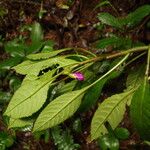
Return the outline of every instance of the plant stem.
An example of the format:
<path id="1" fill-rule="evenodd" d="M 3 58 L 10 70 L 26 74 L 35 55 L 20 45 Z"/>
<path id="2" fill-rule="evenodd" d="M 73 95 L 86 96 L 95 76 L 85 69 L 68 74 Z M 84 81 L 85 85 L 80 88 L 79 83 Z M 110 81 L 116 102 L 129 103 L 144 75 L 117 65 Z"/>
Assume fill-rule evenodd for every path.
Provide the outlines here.
<path id="1" fill-rule="evenodd" d="M 131 60 L 128 60 L 130 61 L 126 63 L 125 66 L 127 66 L 131 64 L 133 62 L 141 57 L 147 53 L 145 52 L 142 53 L 135 57 Z"/>
<path id="2" fill-rule="evenodd" d="M 129 55 L 128 53 L 120 62 L 111 69 L 97 80 L 88 86 L 87 89 L 88 89 L 94 85 L 107 76 L 120 66 L 128 57 Z"/>
<path id="3" fill-rule="evenodd" d="M 121 56 L 131 53 L 136 52 L 147 50 L 149 47 L 150 46 L 140 46 L 142 47 L 137 47 L 126 50 L 123 51 L 123 50 L 119 52 L 114 54 L 102 55 L 98 57 L 95 57 L 93 58 L 79 63 L 78 65 L 82 65 L 87 63 L 92 62 L 100 61 L 106 59 L 110 59 Z"/>
<path id="4" fill-rule="evenodd" d="M 147 65 L 145 74 L 148 79 L 149 74 L 150 64 L 150 45 L 149 47 L 147 57 Z"/>

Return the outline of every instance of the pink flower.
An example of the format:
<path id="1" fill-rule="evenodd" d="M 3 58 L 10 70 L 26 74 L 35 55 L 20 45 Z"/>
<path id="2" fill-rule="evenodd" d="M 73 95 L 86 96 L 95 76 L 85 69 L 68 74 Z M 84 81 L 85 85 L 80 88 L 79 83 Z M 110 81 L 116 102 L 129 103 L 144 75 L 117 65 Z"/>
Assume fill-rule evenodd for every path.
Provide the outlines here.
<path id="1" fill-rule="evenodd" d="M 84 79 L 84 77 L 82 73 L 80 72 L 74 72 L 72 75 L 74 78 L 80 81 L 83 81 Z"/>

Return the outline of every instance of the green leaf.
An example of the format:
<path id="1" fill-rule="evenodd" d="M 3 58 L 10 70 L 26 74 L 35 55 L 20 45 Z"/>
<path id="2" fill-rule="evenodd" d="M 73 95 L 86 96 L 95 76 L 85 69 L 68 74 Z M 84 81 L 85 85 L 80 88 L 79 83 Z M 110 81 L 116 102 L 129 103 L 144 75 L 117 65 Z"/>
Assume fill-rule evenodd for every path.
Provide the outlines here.
<path id="1" fill-rule="evenodd" d="M 33 120 L 28 120 L 30 119 L 27 120 L 23 119 L 25 120 L 21 119 L 16 119 L 10 118 L 8 126 L 10 128 L 19 128 L 28 126 L 32 126 L 33 124 Z"/>
<path id="2" fill-rule="evenodd" d="M 140 65 L 140 66 L 133 68 L 135 69 L 130 70 L 129 74 L 128 72 L 127 82 L 126 80 L 126 85 L 127 89 L 129 89 L 130 91 L 130 89 L 139 87 L 143 81 L 143 79 L 145 75 L 145 65 Z"/>
<path id="3" fill-rule="evenodd" d="M 67 83 L 60 88 L 57 94 L 59 95 L 69 92 L 73 90 L 77 83 L 77 82 L 78 81 L 74 80 L 72 81 L 68 83 Z"/>
<path id="4" fill-rule="evenodd" d="M 65 50 L 70 50 L 70 48 L 65 48 L 67 49 L 62 49 L 49 52 L 38 53 L 36 54 L 31 54 L 26 57 L 29 59 L 34 60 L 47 59 L 55 56 L 62 52 L 67 51 Z"/>
<path id="5" fill-rule="evenodd" d="M 8 70 L 12 67 L 19 64 L 22 60 L 22 57 L 18 56 L 14 57 L 13 57 L 6 60 L 0 63 L 0 70 Z"/>
<path id="6" fill-rule="evenodd" d="M 0 104 L 5 104 L 7 102 L 11 99 L 11 95 L 10 92 L 6 92 L 0 91 Z"/>
<path id="7" fill-rule="evenodd" d="M 82 99 L 85 91 L 85 89 L 80 89 L 82 90 L 78 90 L 66 93 L 58 97 L 51 102 L 41 113 L 37 119 L 34 125 L 33 132 L 43 130 L 49 128 L 50 128 L 59 124 L 65 120 L 73 115 L 80 105 Z"/>
<path id="8" fill-rule="evenodd" d="M 104 124 L 107 120 L 113 129 L 116 128 L 123 118 L 124 113 L 125 111 L 126 101 L 126 97 L 130 95 L 133 91 L 123 93 L 114 95 L 108 98 L 101 103 L 96 111 L 92 120 L 91 127 L 91 140 L 97 139 L 100 136 L 107 133 L 107 130 L 104 125 Z"/>
<path id="9" fill-rule="evenodd" d="M 52 76 L 54 72 L 55 71 L 52 71 L 45 74 L 39 78 L 33 77 L 29 77 L 25 78 L 20 88 L 16 91 L 11 100 L 4 114 L 13 118 L 19 118 L 26 117 L 31 115 L 40 109 L 46 100 L 47 96 L 47 93 L 50 85 L 54 79 Z"/>
<path id="10" fill-rule="evenodd" d="M 43 39 L 43 33 L 42 28 L 40 24 L 36 22 L 37 23 L 33 24 L 31 33 L 31 37 L 32 43 L 38 43 L 42 41 Z"/>
<path id="11" fill-rule="evenodd" d="M 110 25 L 110 26 L 118 28 L 121 28 L 122 26 L 121 22 L 118 20 L 119 19 L 115 17 L 108 13 L 99 13 L 98 15 L 98 19 L 104 24 Z"/>
<path id="12" fill-rule="evenodd" d="M 140 86 L 143 81 L 143 79 L 145 75 L 145 67 L 146 66 L 143 65 L 139 66 L 135 68 L 128 73 L 127 82 L 126 80 L 126 85 L 127 89 L 124 91 L 130 91 L 132 89 L 136 89 Z M 132 98 L 134 93 L 127 98 L 128 100 L 127 104 L 130 105 L 131 103 Z"/>
<path id="13" fill-rule="evenodd" d="M 22 41 L 18 41 L 18 39 L 14 39 L 14 40 L 8 42 L 4 45 L 5 49 L 5 51 L 11 55 L 12 57 L 21 56 L 19 57 L 24 57 L 25 55 L 25 51 L 27 47 L 26 46 Z"/>
<path id="14" fill-rule="evenodd" d="M 99 97 L 102 89 L 107 80 L 107 78 L 106 78 L 102 80 L 101 80 L 87 91 L 88 92 L 84 95 L 82 103 L 79 109 L 80 112 L 83 112 L 88 110 L 91 106 L 95 104 Z"/>
<path id="15" fill-rule="evenodd" d="M 135 93 L 134 93 L 130 108 L 131 118 L 135 127 L 139 133 L 141 137 L 142 138 L 146 140 L 150 140 L 150 85 L 148 81 L 148 80 L 145 79 L 141 85 Z"/>
<path id="16" fill-rule="evenodd" d="M 44 46 L 41 51 L 42 53 L 49 52 L 53 51 L 54 49 L 53 50 L 54 44 L 54 42 L 50 40 L 42 42 L 44 43 Z"/>
<path id="17" fill-rule="evenodd" d="M 38 75 L 41 69 L 42 70 L 46 68 L 50 67 L 54 65 L 57 65 L 58 63 L 59 67 L 63 67 L 76 64 L 77 62 L 77 61 L 70 59 L 68 59 L 64 57 L 57 57 L 55 58 L 51 58 L 46 60 L 36 61 L 31 61 L 29 60 L 25 61 L 22 63 L 14 67 L 14 68 L 17 72 L 18 73 L 25 75 L 27 74 Z"/>
<path id="18" fill-rule="evenodd" d="M 119 20 L 123 22 L 123 24 L 127 25 L 128 27 L 132 27 L 136 25 L 141 21 L 142 21 L 143 18 L 150 14 L 150 5 L 144 5 L 138 8 L 133 12 L 132 12 L 126 17 L 122 20 Z"/>
<path id="19" fill-rule="evenodd" d="M 132 43 L 132 41 L 130 39 L 126 38 L 119 37 L 115 36 L 111 37 L 110 37 L 99 40 L 97 44 L 97 48 L 104 49 L 102 48 L 107 48 L 109 46 L 114 46 L 114 48 L 118 48 L 121 47 L 122 49 L 125 48 L 130 48 Z"/>
<path id="20" fill-rule="evenodd" d="M 129 138 L 130 133 L 129 132 L 126 128 L 119 128 L 117 127 L 114 131 L 115 135 L 117 139 L 125 140 L 125 139 Z"/>
<path id="21" fill-rule="evenodd" d="M 133 12 L 129 13 L 126 17 L 122 18 L 117 18 L 108 13 L 99 13 L 98 15 L 98 19 L 104 24 L 106 24 L 116 28 L 121 29 L 123 26 L 132 27 L 136 25 L 141 21 L 142 21 L 143 18 L 150 14 L 150 5 L 146 5 L 142 6 L 138 8 Z"/>

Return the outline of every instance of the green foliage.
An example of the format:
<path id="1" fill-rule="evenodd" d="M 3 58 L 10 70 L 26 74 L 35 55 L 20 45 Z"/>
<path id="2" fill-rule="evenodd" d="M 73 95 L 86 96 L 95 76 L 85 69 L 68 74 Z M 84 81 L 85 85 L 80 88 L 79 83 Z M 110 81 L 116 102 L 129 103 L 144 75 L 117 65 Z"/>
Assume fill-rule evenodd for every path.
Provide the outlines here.
<path id="1" fill-rule="evenodd" d="M 29 75 L 33 75 L 37 76 L 40 72 L 41 71 L 47 68 L 52 67 L 52 69 L 54 65 L 54 67 L 57 66 L 55 67 L 59 66 L 59 68 L 64 67 L 71 65 L 77 64 L 77 61 L 70 59 L 68 59 L 63 56 L 58 56 L 60 57 L 56 57 L 40 61 L 35 61 L 27 60 L 20 64 L 14 67 L 13 70 L 14 68 L 17 72 L 18 73 L 25 75 L 27 74 Z"/>
<path id="2" fill-rule="evenodd" d="M 31 29 L 31 37 L 32 43 L 30 45 L 25 43 L 25 37 L 19 37 L 11 41 L 9 41 L 5 43 L 3 43 L 5 52 L 9 54 L 10 56 L 10 58 L 0 63 L 0 70 L 8 70 L 12 67 L 17 65 L 18 64 L 22 61 L 23 61 L 27 54 L 34 53 L 32 52 L 37 52 L 43 47 L 42 51 L 44 52 L 50 50 L 52 50 L 53 44 L 51 41 L 43 41 L 43 32 L 40 24 L 38 23 L 34 23 Z M 32 58 L 32 55 L 31 56 Z"/>
<path id="3" fill-rule="evenodd" d="M 107 135 L 103 135 L 98 141 L 98 144 L 102 150 L 109 150 L 107 149 L 112 150 L 119 150 L 119 142 L 117 138 L 116 140 L 116 138 L 111 136 L 110 134 L 105 134 Z"/>
<path id="4" fill-rule="evenodd" d="M 81 119 L 77 118 L 73 123 L 73 127 L 72 127 L 75 132 L 80 133 L 82 132 L 82 126 Z"/>
<path id="5" fill-rule="evenodd" d="M 39 78 L 38 78 L 34 76 L 27 76 L 24 80 L 21 87 L 19 88 L 12 98 L 11 102 L 9 104 L 5 113 L 5 115 L 9 116 L 13 118 L 20 118 L 29 116 L 36 112 L 38 110 L 39 110 L 46 100 L 47 96 L 47 92 L 49 88 L 50 85 L 54 79 L 52 78 L 51 78 L 54 72 L 53 71 L 51 72 L 45 73 L 44 75 Z M 24 91 L 26 91 L 25 95 L 24 92 Z M 27 108 L 29 109 L 26 109 Z"/>
<path id="6" fill-rule="evenodd" d="M 51 129 L 52 136 L 54 140 L 55 145 L 56 145 L 58 150 L 76 150 L 80 148 L 80 147 L 79 145 L 74 143 L 73 138 L 74 137 L 70 134 L 70 130 L 68 129 L 64 131 L 58 126 L 55 127 Z"/>
<path id="7" fill-rule="evenodd" d="M 10 118 L 9 121 L 9 125 L 8 123 L 9 128 L 17 128 L 30 127 L 33 125 L 33 120 L 29 119 L 18 119 Z"/>
<path id="8" fill-rule="evenodd" d="M 43 130 L 47 128 L 50 128 L 62 122 L 68 118 L 73 115 L 78 108 L 80 106 L 83 95 L 83 94 L 85 91 L 85 89 L 81 89 L 81 90 L 74 91 L 66 93 L 58 97 L 54 100 L 41 112 L 34 125 L 33 131 L 35 132 L 36 131 Z"/>
<path id="9" fill-rule="evenodd" d="M 3 104 L 9 101 L 11 97 L 11 96 L 10 92 L 6 92 L 0 91 L 0 104 Z"/>
<path id="10" fill-rule="evenodd" d="M 6 132 L 0 132 L 0 148 L 1 150 L 5 150 L 13 145 L 14 141 L 14 138 Z"/>
<path id="11" fill-rule="evenodd" d="M 104 24 L 109 25 L 118 29 L 122 29 L 124 27 L 122 26 L 132 27 L 136 26 L 143 18 L 150 14 L 150 5 L 144 5 L 138 8 L 133 12 L 129 13 L 126 17 L 122 18 L 117 18 L 108 13 L 101 13 L 98 15 L 98 19 Z"/>
<path id="12" fill-rule="evenodd" d="M 123 118 L 123 116 L 125 112 L 125 108 L 127 100 L 126 97 L 127 97 L 132 94 L 133 91 L 123 93 L 114 95 L 106 99 L 105 100 L 105 101 L 101 103 L 96 111 L 92 120 L 91 127 L 91 139 L 93 140 L 97 138 L 103 134 L 107 133 L 107 131 L 104 124 L 107 120 L 108 121 L 110 125 L 111 125 L 113 129 L 116 128 Z"/>
<path id="13" fill-rule="evenodd" d="M 64 48 L 66 49 L 62 49 L 49 52 L 44 52 L 35 54 L 31 54 L 26 57 L 30 59 L 32 60 L 35 60 L 46 59 L 56 56 L 60 53 L 68 50 L 71 50 L 71 48 Z"/>
<path id="14" fill-rule="evenodd" d="M 109 26 L 115 27 L 120 29 L 122 27 L 122 23 L 120 22 L 118 18 L 115 17 L 108 13 L 101 13 L 98 15 L 98 19 L 104 24 L 111 25 Z"/>
<path id="15" fill-rule="evenodd" d="M 150 87 L 149 83 L 147 79 L 145 79 L 140 86 L 136 92 L 134 93 L 131 104 L 131 117 L 136 128 L 141 137 L 146 140 L 150 140 L 150 110 L 149 112 L 150 104 Z"/>
<path id="16" fill-rule="evenodd" d="M 132 44 L 132 41 L 128 38 L 124 38 L 115 36 L 111 36 L 113 37 L 104 38 L 98 41 L 97 44 L 97 48 L 103 49 L 108 47 L 109 46 L 113 46 L 115 48 L 123 48 L 121 49 L 126 48 L 130 48 Z"/>
<path id="17" fill-rule="evenodd" d="M 128 36 L 124 37 L 121 37 L 122 33 L 127 29 L 136 26 L 145 17 L 150 14 L 150 5 L 144 5 L 137 9 L 133 12 L 122 18 L 115 17 L 108 13 L 99 13 L 98 18 L 102 24 L 108 25 L 117 29 L 118 35 L 111 34 L 106 38 L 104 38 L 98 41 L 97 46 L 98 50 L 104 50 L 111 46 L 115 49 L 127 49 L 129 50 L 117 51 L 114 53 L 107 53 L 110 51 L 103 51 L 104 54 L 97 56 L 91 52 L 81 51 L 77 48 L 66 48 L 53 51 L 53 42 L 49 41 L 43 41 L 43 31 L 41 26 L 38 22 L 34 23 L 31 29 L 30 44 L 25 43 L 26 38 L 21 38 L 15 39 L 4 44 L 5 50 L 10 56 L 10 59 L 1 63 L 0 66 L 0 70 L 10 69 L 12 67 L 16 72 L 25 76 L 25 77 L 21 84 L 20 80 L 14 77 L 8 78 L 9 82 L 9 87 L 12 93 L 15 92 L 13 96 L 10 93 L 6 92 L 0 91 L 0 104 L 4 101 L 8 102 L 8 99 L 12 96 L 12 98 L 4 114 L 4 115 L 9 117 L 8 127 L 17 129 L 25 127 L 30 129 L 40 138 L 42 134 L 42 130 L 46 130 L 45 141 L 48 141 L 49 135 L 48 128 L 52 128 L 52 134 L 54 141 L 57 146 L 58 150 L 64 149 L 73 150 L 80 148 L 77 144 L 74 144 L 73 138 L 70 134 L 70 130 L 63 131 L 57 125 L 62 123 L 67 119 L 74 115 L 77 110 L 77 114 L 88 110 L 98 102 L 103 87 L 115 78 L 119 77 L 123 71 L 126 71 L 125 67 L 137 59 L 135 56 L 129 57 L 129 54 L 140 51 L 147 50 L 148 46 L 139 47 L 130 49 L 134 44 Z M 148 80 L 143 82 L 145 67 L 145 61 L 144 64 L 129 70 L 131 71 L 128 75 L 126 83 L 126 88 L 121 93 L 110 96 L 100 103 L 92 119 L 91 127 L 90 140 L 94 140 L 100 137 L 99 145 L 103 149 L 110 149 L 115 150 L 119 149 L 119 139 L 128 139 L 129 133 L 126 129 L 118 128 L 117 127 L 122 120 L 126 109 L 126 104 L 130 105 L 131 101 L 131 118 L 135 126 L 143 139 L 149 140 L 149 126 L 150 128 L 149 119 L 149 99 L 150 92 Z M 78 117 L 73 123 L 73 130 L 78 133 L 82 133 L 81 121 Z M 78 78 L 74 75 L 76 73 L 84 74 L 84 81 L 77 81 Z M 106 126 L 106 122 L 108 122 L 112 128 L 113 133 L 111 135 Z M 110 4 L 109 1 L 105 1 L 98 6 Z M 5 76 L 6 72 L 3 72 L 1 76 Z M 117 57 L 125 55 L 125 57 Z M 115 59 L 112 61 L 107 59 Z"/>
<path id="18" fill-rule="evenodd" d="M 117 139 L 125 140 L 125 139 L 129 138 L 130 133 L 129 132 L 126 128 L 119 128 L 119 127 L 115 129 L 114 132 L 115 135 Z"/>

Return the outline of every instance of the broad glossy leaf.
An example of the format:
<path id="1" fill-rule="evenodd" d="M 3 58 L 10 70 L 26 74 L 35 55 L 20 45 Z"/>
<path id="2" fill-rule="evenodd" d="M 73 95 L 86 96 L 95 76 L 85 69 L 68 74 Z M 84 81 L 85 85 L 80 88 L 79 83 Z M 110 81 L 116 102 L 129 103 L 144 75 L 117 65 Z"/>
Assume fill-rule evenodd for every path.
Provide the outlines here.
<path id="1" fill-rule="evenodd" d="M 47 93 L 50 85 L 54 79 L 52 76 L 54 72 L 52 71 L 47 73 L 46 73 L 42 76 L 39 78 L 32 78 L 34 77 L 28 78 L 30 77 L 25 78 L 20 88 L 16 91 L 11 100 L 4 114 L 13 118 L 19 118 L 26 117 L 31 115 L 40 109 L 46 100 L 47 96 Z"/>
<path id="2" fill-rule="evenodd" d="M 96 139 L 103 134 L 107 133 L 107 130 L 104 125 L 104 124 L 107 120 L 113 129 L 116 128 L 123 118 L 123 116 L 125 112 L 126 100 L 127 102 L 126 97 L 130 95 L 133 91 L 123 93 L 114 95 L 108 98 L 101 103 L 96 111 L 92 120 L 91 127 L 91 140 L 92 140 Z"/>
<path id="3" fill-rule="evenodd" d="M 55 56 L 62 52 L 67 51 L 65 50 L 70 50 L 70 48 L 65 48 L 67 49 L 62 49 L 49 52 L 46 52 L 34 54 L 27 55 L 29 56 L 26 57 L 32 60 L 37 60 L 50 58 Z"/>
<path id="4" fill-rule="evenodd" d="M 65 120 L 73 115 L 80 105 L 81 101 L 85 91 L 84 89 L 80 89 L 82 90 L 78 90 L 66 93 L 58 97 L 51 102 L 41 113 L 37 119 L 34 125 L 33 132 L 42 130 L 53 127 L 54 126 L 59 124 Z"/>
<path id="5" fill-rule="evenodd" d="M 29 60 L 25 61 L 22 63 L 14 67 L 14 68 L 18 73 L 26 75 L 24 74 L 27 74 L 38 75 L 41 69 L 42 70 L 46 68 L 50 67 L 54 65 L 57 65 L 58 63 L 59 67 L 63 67 L 76 64 L 77 62 L 77 61 L 70 59 L 69 59 L 62 57 L 55 57 L 57 58 L 52 58 L 44 60 L 38 61 L 31 61 Z"/>
<path id="6" fill-rule="evenodd" d="M 131 118 L 135 127 L 139 133 L 141 137 L 142 138 L 146 140 L 150 140 L 150 85 L 148 81 L 149 80 L 145 80 L 140 86 L 136 92 L 134 93 L 130 108 Z"/>

